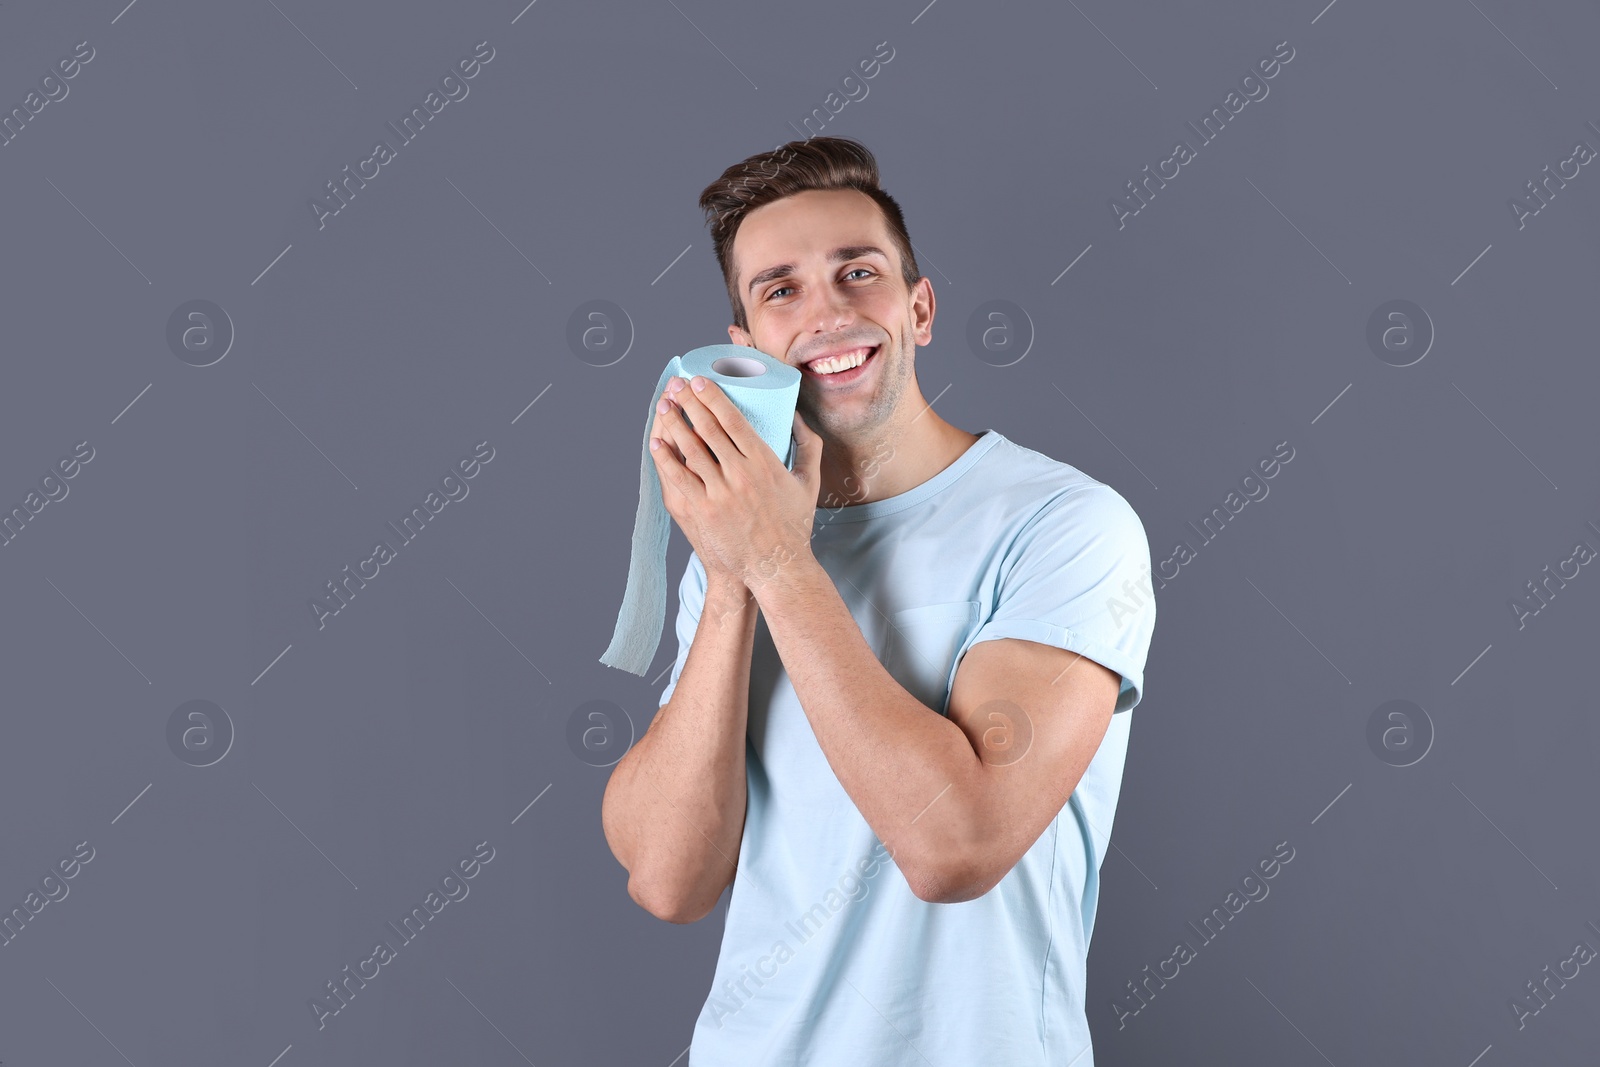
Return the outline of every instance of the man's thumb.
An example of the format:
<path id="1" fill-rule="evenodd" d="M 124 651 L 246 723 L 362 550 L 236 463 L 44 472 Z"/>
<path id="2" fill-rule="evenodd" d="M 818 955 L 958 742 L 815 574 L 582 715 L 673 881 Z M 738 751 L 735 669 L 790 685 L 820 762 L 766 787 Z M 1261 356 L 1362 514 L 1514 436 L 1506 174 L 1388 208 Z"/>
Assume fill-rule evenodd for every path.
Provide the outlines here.
<path id="1" fill-rule="evenodd" d="M 822 438 L 811 429 L 797 410 L 794 415 L 792 431 L 796 442 L 795 455 L 792 470 L 810 484 L 816 484 L 819 476 L 823 442 Z"/>

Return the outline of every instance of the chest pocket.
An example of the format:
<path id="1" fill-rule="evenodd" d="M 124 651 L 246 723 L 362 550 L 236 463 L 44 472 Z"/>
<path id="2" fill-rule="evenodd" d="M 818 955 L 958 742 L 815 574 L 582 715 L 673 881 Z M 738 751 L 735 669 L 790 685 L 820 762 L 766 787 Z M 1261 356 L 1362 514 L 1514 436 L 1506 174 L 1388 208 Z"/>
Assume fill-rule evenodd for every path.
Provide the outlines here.
<path id="1" fill-rule="evenodd" d="M 885 645 L 884 667 L 904 688 L 928 707 L 943 714 L 953 676 L 955 655 L 976 624 L 980 609 L 979 601 L 959 601 L 914 607 L 889 615 L 890 626 Z"/>

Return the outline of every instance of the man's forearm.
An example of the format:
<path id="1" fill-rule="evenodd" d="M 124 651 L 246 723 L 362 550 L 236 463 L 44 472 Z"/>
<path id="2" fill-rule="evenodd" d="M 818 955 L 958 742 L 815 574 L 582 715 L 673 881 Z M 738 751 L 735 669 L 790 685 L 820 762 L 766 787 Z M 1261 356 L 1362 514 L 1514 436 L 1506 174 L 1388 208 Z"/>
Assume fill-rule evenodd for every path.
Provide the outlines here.
<path id="1" fill-rule="evenodd" d="M 654 914 L 679 921 L 694 921 L 711 909 L 735 870 L 746 807 L 745 753 L 751 656 L 758 606 L 743 584 L 709 583 L 695 636 L 671 699 L 657 713 L 646 733 L 619 762 L 608 783 L 602 806 L 602 824 L 615 856 L 629 872 L 629 894 Z"/>
<path id="2" fill-rule="evenodd" d="M 890 850 L 914 891 L 931 888 L 947 860 L 971 850 L 979 825 L 971 805 L 983 794 L 979 785 L 984 766 L 962 729 L 912 696 L 882 667 L 826 572 L 809 554 L 792 561 L 770 580 L 756 584 L 754 591 L 775 646 L 819 744 L 840 783 L 872 829 Z"/>

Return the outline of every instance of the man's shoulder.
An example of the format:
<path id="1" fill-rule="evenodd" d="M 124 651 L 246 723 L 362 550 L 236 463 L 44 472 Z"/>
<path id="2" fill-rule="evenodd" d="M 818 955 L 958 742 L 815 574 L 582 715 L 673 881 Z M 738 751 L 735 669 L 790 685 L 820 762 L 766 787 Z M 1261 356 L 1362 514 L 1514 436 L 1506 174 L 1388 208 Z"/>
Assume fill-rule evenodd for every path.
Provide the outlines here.
<path id="1" fill-rule="evenodd" d="M 1035 516 L 1068 508 L 1110 514 L 1126 511 L 1132 515 L 1132 507 L 1117 490 L 1065 461 L 1052 457 L 991 430 L 998 438 L 984 459 L 982 476 L 974 481 L 989 500 L 1007 510 Z"/>

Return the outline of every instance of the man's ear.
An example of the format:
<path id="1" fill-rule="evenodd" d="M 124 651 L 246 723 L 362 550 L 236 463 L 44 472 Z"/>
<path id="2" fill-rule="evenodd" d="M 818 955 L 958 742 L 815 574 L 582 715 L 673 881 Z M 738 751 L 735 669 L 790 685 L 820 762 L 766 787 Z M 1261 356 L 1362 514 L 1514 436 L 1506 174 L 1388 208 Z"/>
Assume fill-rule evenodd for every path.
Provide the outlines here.
<path id="1" fill-rule="evenodd" d="M 932 341 L 932 326 L 936 311 L 936 301 L 931 280 L 925 276 L 920 278 L 911 293 L 911 314 L 913 338 L 916 346 L 927 346 Z"/>
<path id="2" fill-rule="evenodd" d="M 755 346 L 752 339 L 736 324 L 730 324 L 728 330 L 730 339 L 733 344 L 754 348 Z"/>

